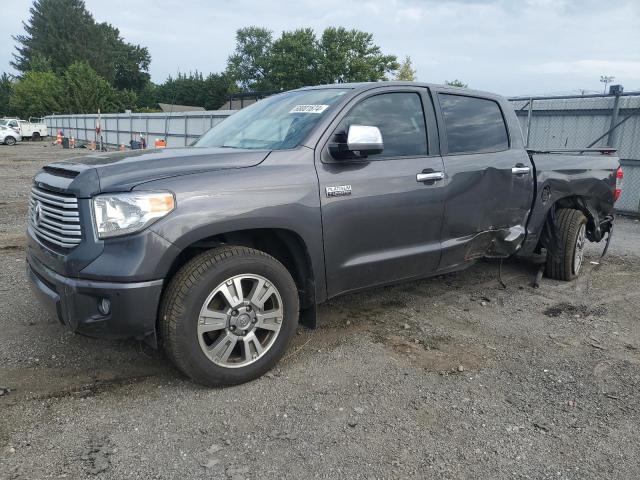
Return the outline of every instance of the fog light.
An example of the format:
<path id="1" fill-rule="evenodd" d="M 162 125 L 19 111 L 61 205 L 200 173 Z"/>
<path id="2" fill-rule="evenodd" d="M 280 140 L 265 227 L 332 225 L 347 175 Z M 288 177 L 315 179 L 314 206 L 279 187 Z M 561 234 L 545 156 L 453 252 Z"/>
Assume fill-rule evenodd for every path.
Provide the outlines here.
<path id="1" fill-rule="evenodd" d="M 109 299 L 107 298 L 101 298 L 98 304 L 98 309 L 100 313 L 104 315 L 108 315 L 110 312 L 111 304 Z"/>

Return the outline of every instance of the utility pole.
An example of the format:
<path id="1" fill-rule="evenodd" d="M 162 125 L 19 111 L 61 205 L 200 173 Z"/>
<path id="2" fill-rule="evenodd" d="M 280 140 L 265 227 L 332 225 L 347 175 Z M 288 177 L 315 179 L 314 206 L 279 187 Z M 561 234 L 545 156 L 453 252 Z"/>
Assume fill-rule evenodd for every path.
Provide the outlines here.
<path id="1" fill-rule="evenodd" d="M 607 88 L 608 84 L 612 82 L 615 78 L 614 76 L 601 75 L 600 80 L 601 83 L 604 83 L 604 89 L 603 93 L 606 94 L 607 92 Z"/>

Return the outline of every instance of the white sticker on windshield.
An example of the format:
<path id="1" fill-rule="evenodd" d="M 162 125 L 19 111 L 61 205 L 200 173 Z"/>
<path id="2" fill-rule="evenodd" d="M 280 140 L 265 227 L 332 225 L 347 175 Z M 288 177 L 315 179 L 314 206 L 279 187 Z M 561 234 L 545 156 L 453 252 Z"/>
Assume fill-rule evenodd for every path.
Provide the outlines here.
<path id="1" fill-rule="evenodd" d="M 321 113 L 329 107 L 329 105 L 317 104 L 313 104 L 309 105 L 298 105 L 291 109 L 289 113 L 312 113 L 317 114 Z"/>

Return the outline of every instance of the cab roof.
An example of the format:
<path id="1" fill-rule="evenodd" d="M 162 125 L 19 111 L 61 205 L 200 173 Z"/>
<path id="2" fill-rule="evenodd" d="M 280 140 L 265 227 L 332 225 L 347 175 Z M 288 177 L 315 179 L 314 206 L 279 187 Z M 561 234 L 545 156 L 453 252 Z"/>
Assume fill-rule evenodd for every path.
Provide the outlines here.
<path id="1" fill-rule="evenodd" d="M 452 93 L 461 93 L 469 95 L 476 95 L 481 97 L 497 99 L 502 99 L 502 96 L 494 93 L 471 89 L 438 84 L 420 82 L 404 81 L 382 81 L 378 82 L 339 83 L 304 87 L 297 89 L 298 90 L 331 89 L 349 89 L 354 90 L 354 93 L 368 90 L 376 88 L 400 86 L 409 87 L 423 87 L 436 89 Z"/>

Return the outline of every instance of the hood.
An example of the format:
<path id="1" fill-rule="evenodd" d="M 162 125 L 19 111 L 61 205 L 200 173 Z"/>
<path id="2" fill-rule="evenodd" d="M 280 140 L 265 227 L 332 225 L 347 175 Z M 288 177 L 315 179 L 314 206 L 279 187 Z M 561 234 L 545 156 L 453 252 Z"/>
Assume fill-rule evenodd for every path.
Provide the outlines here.
<path id="1" fill-rule="evenodd" d="M 269 154 L 269 150 L 254 150 L 213 147 L 214 148 L 195 148 L 172 148 L 152 150 L 133 150 L 121 152 L 101 152 L 47 165 L 43 171 L 51 175 L 58 175 L 74 179 L 71 183 L 76 184 L 73 190 L 77 190 L 84 177 L 96 177 L 100 191 L 129 190 L 139 184 L 168 177 L 212 171 L 255 166 L 262 162 Z M 90 195 L 97 193 L 83 191 L 81 196 Z"/>

